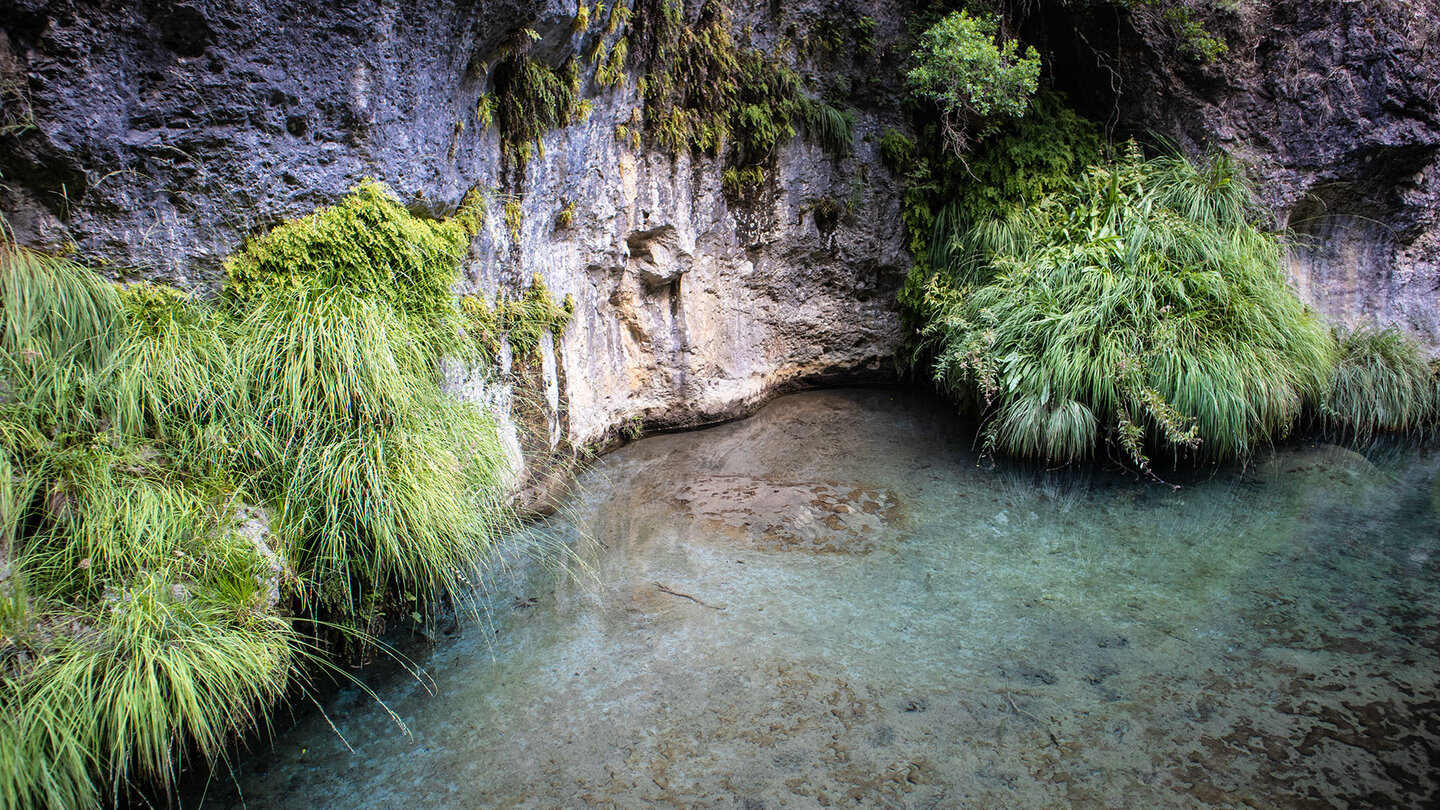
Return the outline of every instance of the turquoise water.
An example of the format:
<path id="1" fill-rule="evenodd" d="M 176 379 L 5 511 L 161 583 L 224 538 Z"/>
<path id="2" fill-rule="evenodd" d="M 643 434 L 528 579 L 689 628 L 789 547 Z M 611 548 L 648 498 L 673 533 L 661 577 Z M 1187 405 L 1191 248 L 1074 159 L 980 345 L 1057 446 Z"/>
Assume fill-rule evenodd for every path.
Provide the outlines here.
<path id="1" fill-rule="evenodd" d="M 350 686 L 236 766 L 236 778 L 217 774 L 204 806 L 265 808 L 554 807 L 1423 807 L 1440 803 L 1440 531 L 1434 488 L 1439 459 L 1415 450 L 1359 453 L 1328 446 L 1292 446 L 1248 468 L 1175 476 L 1178 489 L 1086 467 L 1050 471 L 978 460 L 967 434 L 942 403 L 907 391 L 819 391 L 779 399 L 752 418 L 707 430 L 646 438 L 600 460 L 550 531 L 577 542 L 587 570 L 559 579 L 523 564 L 495 572 L 489 624 L 410 650 L 425 678 L 364 671 L 388 710 Z"/>

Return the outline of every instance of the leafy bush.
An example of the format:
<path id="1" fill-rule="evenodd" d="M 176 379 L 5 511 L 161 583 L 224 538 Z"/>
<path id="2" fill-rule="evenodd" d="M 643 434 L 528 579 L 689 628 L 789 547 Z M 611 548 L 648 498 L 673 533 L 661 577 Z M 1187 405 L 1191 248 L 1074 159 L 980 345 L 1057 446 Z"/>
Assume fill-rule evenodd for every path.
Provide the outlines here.
<path id="1" fill-rule="evenodd" d="M 975 399 L 985 411 L 987 444 L 999 451 L 1061 462 L 1090 456 L 1103 441 L 1119 446 L 1139 467 L 1148 468 L 1148 449 L 1205 459 L 1239 458 L 1288 430 L 1307 402 L 1316 402 L 1327 387 L 1334 362 L 1333 340 L 1290 289 L 1282 271 L 1280 241 L 1250 225 L 1251 196 L 1231 162 L 1219 156 L 1197 165 L 1179 157 L 1142 160 L 1134 146 L 1122 160 L 1092 168 L 1072 186 L 999 223 L 960 226 L 954 231 L 955 252 L 965 257 L 952 276 L 935 275 L 928 291 L 932 311 L 925 333 L 937 351 L 936 379 L 954 394 Z"/>
<path id="2" fill-rule="evenodd" d="M 920 41 L 911 55 L 914 65 L 905 75 L 911 91 L 918 97 L 935 103 L 941 111 L 947 143 L 959 154 L 967 150 L 971 127 L 1000 119 L 1023 116 L 1038 84 L 1040 61 L 1038 51 L 1028 46 L 1022 54 L 1015 40 L 996 41 L 999 24 L 998 14 L 980 18 L 971 17 L 965 10 L 947 15 L 921 35 Z"/>
<path id="3" fill-rule="evenodd" d="M 1049 89 L 1038 92 L 1026 117 L 1007 121 L 962 160 L 937 146 L 941 135 L 933 128 L 921 133 L 935 146 L 927 150 L 895 131 L 886 131 L 880 147 L 888 163 L 900 169 L 906 180 L 901 206 L 915 263 L 899 295 L 907 318 L 917 328 L 927 320 L 925 291 L 933 271 L 950 275 L 967 256 L 956 252 L 952 235 L 961 222 L 975 228 L 1003 228 L 1006 220 L 1039 203 L 1045 196 L 1070 186 L 1088 167 L 1099 162 L 1107 150 L 1098 126 L 1067 107 L 1063 96 Z"/>

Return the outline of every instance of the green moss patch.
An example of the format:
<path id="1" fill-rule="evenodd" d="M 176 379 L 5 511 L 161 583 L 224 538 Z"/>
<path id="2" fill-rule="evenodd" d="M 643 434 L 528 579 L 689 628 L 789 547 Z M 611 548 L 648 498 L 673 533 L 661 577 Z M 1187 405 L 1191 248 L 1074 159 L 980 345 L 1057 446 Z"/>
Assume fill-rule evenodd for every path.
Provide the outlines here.
<path id="1" fill-rule="evenodd" d="M 305 217 L 286 222 L 250 242 L 224 264 L 227 275 L 224 296 L 244 310 L 269 293 L 295 294 L 307 290 L 341 287 L 387 302 L 403 314 L 424 320 L 440 318 L 453 307 L 450 289 L 458 271 L 458 263 L 468 245 L 473 224 L 464 218 L 436 221 L 415 216 L 398 203 L 383 185 L 373 180 L 362 183 L 341 202 Z"/>

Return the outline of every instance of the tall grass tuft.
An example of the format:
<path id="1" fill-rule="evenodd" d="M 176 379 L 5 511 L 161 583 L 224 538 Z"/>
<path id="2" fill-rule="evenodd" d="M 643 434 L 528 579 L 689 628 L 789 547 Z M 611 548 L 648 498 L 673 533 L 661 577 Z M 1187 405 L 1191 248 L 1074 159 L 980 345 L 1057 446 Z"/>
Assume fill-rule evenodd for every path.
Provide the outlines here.
<path id="1" fill-rule="evenodd" d="M 1306 405 L 1316 403 L 1329 384 L 1335 354 L 1332 338 L 1294 294 L 1281 271 L 1281 240 L 1250 225 L 1251 197 L 1233 165 L 1219 157 L 1196 164 L 1181 158 L 1142 159 L 1133 147 L 1125 158 L 1096 166 L 1039 205 L 995 221 L 967 222 L 958 217 L 941 257 L 945 270 L 931 279 L 926 298 L 930 318 L 923 332 L 937 356 L 936 379 L 952 393 L 978 402 L 987 416 L 987 442 L 1001 452 L 1061 462 L 1088 457 L 1108 441 L 1145 469 L 1154 450 L 1201 460 L 1243 457 L 1288 430 Z"/>
<path id="2" fill-rule="evenodd" d="M 1413 432 L 1428 429 L 1440 418 L 1440 394 L 1435 373 L 1418 344 L 1395 328 L 1363 328 L 1350 331 L 1338 337 L 1339 361 L 1331 384 L 1321 404 L 1320 414 L 1327 430 L 1340 437 L 1365 442 L 1379 432 Z"/>
<path id="3" fill-rule="evenodd" d="M 405 320 L 387 305 L 340 289 L 265 298 L 239 328 L 237 350 L 241 378 L 263 438 L 250 452 L 261 492 L 277 503 L 277 531 L 302 580 L 305 604 L 364 626 L 387 599 L 401 594 L 425 606 L 463 593 L 483 563 L 504 511 L 497 493 L 506 462 L 494 422 L 484 413 L 440 393 L 432 360 Z"/>
<path id="4" fill-rule="evenodd" d="M 344 621 L 365 623 L 388 606 L 385 600 L 394 597 L 428 611 L 446 597 L 462 603 L 477 579 L 506 513 L 497 487 L 504 473 L 499 436 L 494 424 L 473 408 L 457 403 L 414 423 L 387 429 L 360 429 L 345 437 L 291 446 L 283 488 L 287 495 L 275 524 L 284 548 L 291 553 L 304 585 L 303 599 L 311 608 L 327 611 Z"/>
<path id="5" fill-rule="evenodd" d="M 39 368 L 60 363 L 78 365 L 90 371 L 96 371 L 110 361 L 119 339 L 116 327 L 122 318 L 121 303 L 115 289 L 92 271 L 66 259 L 47 256 L 0 239 L 0 352 L 18 362 L 20 368 Z"/>
<path id="6" fill-rule="evenodd" d="M 841 110 L 825 102 L 813 101 L 804 106 L 803 120 L 807 134 L 819 142 L 824 149 L 834 155 L 842 157 L 847 156 L 853 151 L 853 131 L 854 117 L 853 113 Z"/>
<path id="7" fill-rule="evenodd" d="M 189 743 L 207 757 L 218 756 L 232 736 L 266 722 L 262 709 L 280 697 L 290 674 L 294 643 L 289 623 L 277 616 L 236 610 L 229 592 L 200 583 L 183 585 L 173 567 L 143 572 L 88 614 L 69 619 L 80 629 L 58 637 L 27 673 L 4 680 L 0 703 L 0 799 L 8 806 L 94 807 L 116 801 L 127 784 L 138 778 L 169 785 L 176 778 L 176 749 Z M 230 585 L 245 588 L 238 577 Z"/>
<path id="8" fill-rule="evenodd" d="M 229 423 L 238 417 L 235 381 L 236 370 L 231 349 L 231 324 L 209 306 L 171 288 L 150 284 L 135 284 L 120 290 L 127 317 L 127 334 L 105 376 L 105 410 L 112 424 L 127 436 L 146 436 L 161 440 L 179 437 L 194 427 Z"/>
<path id="9" fill-rule="evenodd" d="M 295 295 L 266 295 L 239 326 L 236 352 L 240 381 L 254 411 L 268 432 L 287 444 L 303 434 L 319 434 L 328 440 L 330 430 L 348 434 L 358 426 L 392 426 L 412 412 L 435 387 L 432 359 L 412 329 L 385 303 L 341 289 L 304 290 Z"/>
<path id="10" fill-rule="evenodd" d="M 304 663 L 332 647 L 303 627 L 363 637 L 393 605 L 428 614 L 442 599 L 463 602 L 508 514 L 502 496 L 508 461 L 493 418 L 440 392 L 439 357 L 464 339 L 450 289 L 468 233 L 460 217 L 437 223 L 410 215 L 377 184 L 367 183 L 340 204 L 254 239 L 231 263 L 222 309 L 161 286 L 112 284 L 79 265 L 0 240 L 0 747 L 0 806 L 96 807 L 118 801 L 132 784 L 172 785 L 183 750 L 214 758 L 227 740 L 258 725 Z M 561 330 L 569 315 L 540 290 L 531 310 L 512 306 L 505 329 Z M 268 538 L 245 535 L 239 524 L 242 503 L 265 506 L 272 519 Z"/>

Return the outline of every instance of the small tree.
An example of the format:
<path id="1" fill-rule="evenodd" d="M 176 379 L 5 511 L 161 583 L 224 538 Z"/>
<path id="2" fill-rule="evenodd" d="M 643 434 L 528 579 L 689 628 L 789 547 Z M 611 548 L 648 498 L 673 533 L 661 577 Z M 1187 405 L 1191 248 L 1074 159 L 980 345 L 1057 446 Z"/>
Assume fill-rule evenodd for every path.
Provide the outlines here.
<path id="1" fill-rule="evenodd" d="M 1000 119 L 1022 117 L 1036 89 L 1040 70 L 1039 53 L 1032 47 L 1027 47 L 1022 55 L 1015 39 L 997 43 L 998 15 L 975 19 L 963 10 L 948 15 L 924 33 L 912 55 L 915 65 L 906 75 L 911 91 L 918 97 L 936 103 L 940 108 L 946 142 L 961 156 L 967 149 L 970 131 L 975 125 L 992 126 Z"/>

